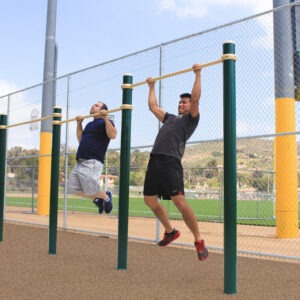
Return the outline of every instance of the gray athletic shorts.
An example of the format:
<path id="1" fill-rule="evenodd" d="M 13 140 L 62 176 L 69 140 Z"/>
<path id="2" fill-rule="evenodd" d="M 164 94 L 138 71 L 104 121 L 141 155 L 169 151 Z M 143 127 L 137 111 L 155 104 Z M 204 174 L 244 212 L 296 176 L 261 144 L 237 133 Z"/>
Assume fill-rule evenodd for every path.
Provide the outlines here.
<path id="1" fill-rule="evenodd" d="M 101 162 L 94 159 L 86 160 L 82 160 L 78 160 L 71 173 L 69 177 L 68 184 L 67 182 L 68 190 L 67 188 L 69 194 L 83 194 L 87 196 L 92 196 L 96 194 L 101 191 L 100 182 L 100 177 L 102 173 L 103 169 L 103 165 Z"/>

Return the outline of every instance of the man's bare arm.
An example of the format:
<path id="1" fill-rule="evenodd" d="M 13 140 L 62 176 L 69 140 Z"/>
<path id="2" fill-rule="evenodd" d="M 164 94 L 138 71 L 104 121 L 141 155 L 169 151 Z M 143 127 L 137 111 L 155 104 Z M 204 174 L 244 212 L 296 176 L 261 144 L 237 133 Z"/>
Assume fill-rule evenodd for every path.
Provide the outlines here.
<path id="1" fill-rule="evenodd" d="M 156 116 L 158 120 L 162 122 L 164 118 L 166 113 L 164 109 L 163 109 L 158 105 L 155 93 L 155 81 L 152 80 L 152 78 L 147 78 L 146 82 L 147 81 L 149 88 L 148 105 L 151 112 Z"/>
<path id="2" fill-rule="evenodd" d="M 191 94 L 191 108 L 190 112 L 193 117 L 196 117 L 199 113 L 199 106 L 201 94 L 201 70 L 200 65 L 195 64 L 194 63 L 193 68 L 195 75 L 195 79 Z"/>

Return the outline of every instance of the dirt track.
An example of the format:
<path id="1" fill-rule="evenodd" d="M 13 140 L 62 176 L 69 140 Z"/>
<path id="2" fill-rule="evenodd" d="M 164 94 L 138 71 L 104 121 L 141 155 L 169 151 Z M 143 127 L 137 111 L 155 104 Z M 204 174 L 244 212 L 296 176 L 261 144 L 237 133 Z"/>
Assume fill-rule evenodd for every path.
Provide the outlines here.
<path id="1" fill-rule="evenodd" d="M 0 245 L 0 255 L 1 271 L 0 275 L 1 293 L 1 300 L 50 299 L 157 299 L 246 299 L 278 300 L 285 299 L 294 300 L 299 299 L 300 289 L 300 264 L 242 257 L 238 257 L 237 288 L 237 295 L 224 294 L 224 260 L 223 255 L 211 251 L 208 260 L 202 262 L 198 261 L 194 250 L 170 246 L 162 248 L 150 243 L 128 242 L 128 264 L 126 270 L 117 270 L 117 238 L 104 238 L 98 235 L 83 234 L 58 230 L 57 255 L 49 255 L 47 250 L 48 244 L 48 229 L 39 227 L 16 224 L 4 222 L 4 238 Z"/>
<path id="2" fill-rule="evenodd" d="M 238 233 L 238 249 L 244 251 L 258 253 L 267 253 L 275 256 L 279 255 L 289 257 L 300 257 L 300 238 L 292 239 L 278 239 L 275 235 L 275 229 L 272 227 L 238 225 L 237 229 Z M 117 236 L 118 232 L 118 220 L 115 216 L 92 214 L 75 214 L 69 213 L 66 220 L 67 224 L 64 223 L 64 217 L 62 213 L 58 214 L 58 227 L 63 228 L 65 224 L 69 229 L 114 235 Z M 156 220 L 153 218 L 133 218 L 129 218 L 129 237 L 148 240 L 155 241 L 155 232 Z M 199 224 L 203 238 L 208 246 L 214 249 L 219 249 L 223 248 L 223 224 L 219 223 L 200 222 Z M 7 207 L 5 219 L 10 220 L 43 225 L 48 226 L 49 222 L 49 217 L 30 213 L 27 209 L 15 207 Z M 174 221 L 173 225 L 181 231 L 181 235 L 177 242 L 182 245 L 192 245 L 193 237 L 182 221 Z"/>

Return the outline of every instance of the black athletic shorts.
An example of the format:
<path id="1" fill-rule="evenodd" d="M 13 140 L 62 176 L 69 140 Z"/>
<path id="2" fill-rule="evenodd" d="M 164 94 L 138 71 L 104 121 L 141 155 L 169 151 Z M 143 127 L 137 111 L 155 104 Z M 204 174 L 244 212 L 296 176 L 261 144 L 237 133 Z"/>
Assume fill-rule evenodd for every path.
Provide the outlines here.
<path id="1" fill-rule="evenodd" d="M 184 195 L 184 190 L 183 171 L 181 163 L 177 158 L 169 156 L 163 155 L 151 155 L 149 160 L 145 178 L 143 195 L 150 196 L 156 195 L 160 198 L 166 200 L 170 200 L 171 196 L 180 195 Z"/>

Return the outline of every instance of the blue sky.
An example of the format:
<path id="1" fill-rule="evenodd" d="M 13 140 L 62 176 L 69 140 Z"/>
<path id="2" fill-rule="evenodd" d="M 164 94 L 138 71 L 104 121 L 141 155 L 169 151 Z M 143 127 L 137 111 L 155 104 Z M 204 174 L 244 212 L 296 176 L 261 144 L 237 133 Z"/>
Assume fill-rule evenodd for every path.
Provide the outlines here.
<path id="1" fill-rule="evenodd" d="M 82 1 L 76 0 L 57 0 L 56 40 L 58 47 L 58 76 L 91 66 L 165 42 L 217 26 L 261 12 L 272 9 L 272 0 L 213 0 L 209 1 L 199 0 L 129 0 L 125 1 L 117 0 L 113 1 L 95 0 Z M 0 12 L 0 34 L 1 38 L 0 59 L 0 95 L 42 82 L 44 57 L 47 4 L 47 0 L 11 0 L 9 1 L 1 1 Z"/>
<path id="2" fill-rule="evenodd" d="M 194 34 L 272 9 L 272 0 L 211 0 L 210 2 L 201 0 L 157 0 L 99 1 L 57 0 L 56 42 L 58 47 L 58 77 L 177 39 Z M 272 39 L 272 19 L 270 14 L 259 20 L 248 22 L 227 31 L 225 39 L 237 40 L 238 69 L 245 73 L 240 78 L 237 93 L 238 105 L 237 133 L 241 136 L 274 133 L 274 99 L 272 74 L 273 70 Z M 34 85 L 42 83 L 43 74 L 47 5 L 47 0 L 28 0 L 24 1 L 10 0 L 1 3 L 0 10 L 1 50 L 0 61 L 0 96 Z M 120 79 L 121 70 L 114 68 L 123 67 L 121 63 L 96 72 L 92 72 L 73 77 L 71 81 L 71 109 L 69 117 L 88 114 L 91 102 L 101 96 L 111 109 L 119 105 L 121 96 Z M 222 110 L 220 82 L 217 91 L 214 83 L 216 68 L 205 71 L 201 101 L 201 129 L 193 135 L 194 141 L 219 138 L 222 134 Z M 141 87 L 135 91 L 132 132 L 132 146 L 149 145 L 153 143 L 157 127 L 157 120 L 145 109 L 144 102 L 147 97 L 147 87 Z M 9 124 L 28 121 L 33 108 L 41 112 L 42 86 L 27 93 L 15 94 L 10 100 Z M 203 39 L 204 47 L 199 44 L 201 53 L 190 54 L 188 61 L 177 56 L 176 48 L 170 50 L 175 55 L 173 64 L 180 69 L 188 68 L 195 62 L 207 62 L 220 58 L 221 45 L 217 34 L 206 34 Z M 133 56 L 126 62 L 130 66 L 124 71 L 134 73 L 134 82 L 145 80 L 146 76 L 157 76 L 157 57 L 146 54 L 145 59 L 150 59 L 149 63 L 143 61 L 143 55 L 139 57 Z M 29 131 L 29 125 L 9 129 L 8 147 L 19 145 L 25 148 L 39 148 L 39 130 Z M 164 85 L 164 108 L 171 112 L 176 113 L 173 102 L 182 91 L 188 91 L 192 74 L 179 81 L 167 80 Z M 66 80 L 61 80 L 58 85 L 56 102 L 66 113 Z M 69 129 L 71 146 L 77 147 L 75 122 L 71 122 Z M 116 114 L 116 127 L 121 133 L 121 114 Z M 111 147 L 118 148 L 120 144 L 120 133 L 117 139 L 112 142 Z M 0 103 L 0 113 L 7 113 L 6 104 Z M 182 43 L 183 51 L 190 52 L 189 45 Z M 103 73 L 109 77 L 109 81 L 101 81 Z M 172 69 L 164 69 L 163 73 L 176 71 Z M 219 40 L 216 49 L 214 37 Z M 87 82 L 90 77 L 95 86 Z M 257 74 L 257 66 L 263 71 Z M 191 44 L 191 51 L 197 47 Z M 212 106 L 212 100 L 217 98 L 216 102 Z M 264 117 L 267 112 L 269 118 Z M 64 127 L 62 133 L 66 135 Z M 249 114 L 250 110 L 256 113 Z"/>

